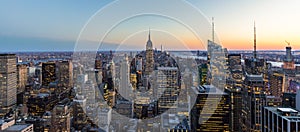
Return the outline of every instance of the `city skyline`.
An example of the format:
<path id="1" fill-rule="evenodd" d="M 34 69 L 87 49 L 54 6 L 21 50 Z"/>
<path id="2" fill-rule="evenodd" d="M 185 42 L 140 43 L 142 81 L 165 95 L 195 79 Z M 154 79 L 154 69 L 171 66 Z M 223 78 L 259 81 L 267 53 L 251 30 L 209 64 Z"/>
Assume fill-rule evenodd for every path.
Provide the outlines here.
<path id="1" fill-rule="evenodd" d="M 300 26 L 299 1 L 266 0 L 222 1 L 176 0 L 119 0 L 61 1 L 55 0 L 43 2 L 35 0 L 22 1 L 18 2 L 3 0 L 0 6 L 0 125 L 0 131 L 11 132 L 82 132 L 181 132 L 214 132 L 218 131 L 231 132 L 261 132 L 276 131 L 293 132 L 300 131 L 300 43 Z"/>
<path id="2" fill-rule="evenodd" d="M 70 1 L 60 3 L 56 1 L 44 3 L 33 0 L 22 4 L 8 1 L 2 1 L 0 16 L 2 20 L 0 35 L 0 41 L 4 46 L 0 50 L 5 52 L 18 51 L 73 51 L 77 38 L 85 24 L 91 16 L 99 10 L 105 8 L 113 1 L 89 1 L 89 3 L 79 2 L 75 3 Z M 300 50 L 299 40 L 296 34 L 300 34 L 300 29 L 296 26 L 300 21 L 297 6 L 298 1 L 271 1 L 202 1 L 188 0 L 187 2 L 203 13 L 208 23 L 211 23 L 211 17 L 215 17 L 215 31 L 221 45 L 231 50 L 253 50 L 253 22 L 256 21 L 257 33 L 257 50 L 283 50 L 286 45 L 285 40 L 291 43 L 293 50 Z M 105 40 L 105 44 L 99 49 L 116 49 L 119 41 L 123 42 L 128 47 L 137 50 L 144 49 L 145 37 L 149 27 L 153 31 L 152 39 L 154 47 L 159 48 L 162 44 L 165 49 L 174 50 L 186 49 L 195 50 L 205 50 L 207 39 L 211 39 L 211 34 L 206 38 L 197 39 L 187 30 L 181 27 L 175 22 L 164 18 L 153 16 L 143 16 L 136 19 L 131 19 L 121 24 L 118 30 Z M 169 2 L 161 1 L 165 4 L 173 4 Z M 122 10 L 117 9 L 112 14 Z M 137 27 L 135 24 L 144 24 Z M 162 21 L 168 24 L 161 24 Z M 97 40 L 87 40 L 90 41 L 99 41 Z M 181 34 L 180 38 L 176 37 Z M 110 18 L 104 21 L 109 21 Z"/>

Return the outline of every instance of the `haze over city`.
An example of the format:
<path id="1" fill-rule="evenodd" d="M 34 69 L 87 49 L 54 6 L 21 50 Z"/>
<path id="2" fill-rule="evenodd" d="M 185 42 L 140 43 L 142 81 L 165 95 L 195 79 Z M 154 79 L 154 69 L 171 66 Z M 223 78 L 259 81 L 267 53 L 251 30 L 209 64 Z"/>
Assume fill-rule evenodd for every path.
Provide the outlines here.
<path id="1" fill-rule="evenodd" d="M 57 0 L 47 1 L 30 0 L 24 1 L 14 1 L 2 0 L 0 7 L 0 131 L 7 132 L 150 132 L 288 132 L 300 132 L 300 26 L 299 1 L 295 0 L 286 1 L 274 0 L 226 0 L 220 1 L 186 0 L 117 0 L 61 1 Z"/>

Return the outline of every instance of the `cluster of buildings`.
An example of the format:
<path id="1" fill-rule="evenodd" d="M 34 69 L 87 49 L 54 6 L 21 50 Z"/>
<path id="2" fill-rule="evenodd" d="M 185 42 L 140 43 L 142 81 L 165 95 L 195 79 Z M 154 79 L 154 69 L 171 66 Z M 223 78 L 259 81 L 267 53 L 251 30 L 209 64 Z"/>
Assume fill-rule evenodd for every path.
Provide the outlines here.
<path id="1" fill-rule="evenodd" d="M 0 131 L 26 132 L 35 131 L 62 131 L 66 132 L 73 131 L 205 131 L 248 131 L 255 132 L 261 131 L 265 132 L 274 131 L 299 131 L 300 119 L 300 91 L 300 67 L 295 65 L 290 45 L 286 47 L 286 55 L 282 67 L 274 67 L 270 62 L 259 56 L 256 50 L 256 34 L 254 34 L 254 49 L 252 57 L 245 57 L 241 54 L 236 53 L 232 54 L 213 40 L 208 42 L 207 60 L 202 60 L 170 55 L 167 51 L 153 49 L 150 32 L 148 38 L 145 51 L 135 53 L 121 52 L 99 52 L 95 55 L 89 52 L 82 52 L 74 53 L 73 58 L 68 54 L 58 55 L 60 59 L 56 59 L 53 54 L 47 57 L 35 56 L 35 62 L 21 62 L 19 57 L 14 54 L 0 54 Z M 48 58 L 37 62 L 36 58 Z"/>
<path id="2" fill-rule="evenodd" d="M 299 123 L 300 113 L 299 114 L 300 107 L 296 104 L 300 104 L 298 100 L 300 96 L 298 91 L 299 89 L 299 79 L 300 67 L 295 65 L 290 44 L 286 48 L 286 55 L 282 67 L 271 66 L 273 65 L 263 58 L 258 56 L 256 49 L 256 29 L 254 25 L 254 47 L 253 56 L 246 58 L 241 55 L 243 54 L 231 54 L 229 53 L 219 45 L 210 40 L 208 43 L 208 65 L 203 64 L 199 65 L 199 80 L 201 85 L 206 84 L 212 85 L 224 90 L 225 95 L 222 95 L 222 101 L 229 101 L 220 107 L 224 110 L 216 111 L 209 117 L 212 119 L 219 119 L 218 121 L 228 125 L 228 128 L 222 128 L 221 131 L 249 131 L 254 132 L 267 131 L 299 131 L 297 124 Z M 204 123 L 198 122 L 199 126 L 197 131 L 213 131 L 221 125 L 209 125 L 209 127 Z M 218 64 L 213 64 L 210 54 L 215 53 L 218 55 L 222 51 L 226 61 L 217 61 Z M 216 113 L 222 113 L 219 111 L 228 111 L 229 114 L 217 117 Z M 223 84 L 222 71 L 225 70 L 225 84 Z M 206 103 L 209 100 L 215 100 L 218 98 L 212 97 L 207 97 Z M 215 83 L 213 79 L 217 77 L 219 83 Z M 219 65 L 218 63 L 223 63 L 224 68 Z M 218 75 L 214 78 L 214 71 Z M 224 103 L 220 101 L 219 105 Z M 204 117 L 198 117 L 202 120 Z M 204 73 L 208 71 L 208 75 Z M 221 118 L 224 116 L 228 116 L 225 118 Z M 201 110 L 205 112 L 203 108 Z"/>

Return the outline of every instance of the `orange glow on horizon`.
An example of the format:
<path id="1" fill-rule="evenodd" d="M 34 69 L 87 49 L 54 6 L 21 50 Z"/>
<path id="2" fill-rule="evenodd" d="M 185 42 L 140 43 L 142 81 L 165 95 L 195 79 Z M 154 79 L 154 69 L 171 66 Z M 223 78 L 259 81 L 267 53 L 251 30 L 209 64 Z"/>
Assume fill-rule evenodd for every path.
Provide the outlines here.
<path id="1" fill-rule="evenodd" d="M 223 48 L 227 48 L 229 50 L 253 50 L 253 40 L 223 40 L 220 42 Z M 275 39 L 272 41 L 258 41 L 257 44 L 257 50 L 285 50 L 285 48 L 287 45 L 285 42 L 285 41 L 280 42 Z M 197 41 L 187 41 L 185 40 L 189 49 L 194 50 L 206 50 L 207 41 L 202 44 L 201 42 Z M 300 42 L 291 42 L 291 46 L 293 51 L 298 50 L 300 50 Z"/>

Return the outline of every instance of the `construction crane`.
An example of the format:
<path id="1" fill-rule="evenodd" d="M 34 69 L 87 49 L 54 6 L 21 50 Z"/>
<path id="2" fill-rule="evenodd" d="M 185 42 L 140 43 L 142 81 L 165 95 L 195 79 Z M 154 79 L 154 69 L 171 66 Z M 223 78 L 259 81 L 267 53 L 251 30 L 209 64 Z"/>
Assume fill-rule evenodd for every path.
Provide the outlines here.
<path id="1" fill-rule="evenodd" d="M 285 41 L 288 45 L 289 46 L 290 46 L 290 42 L 289 42 L 285 40 Z"/>

